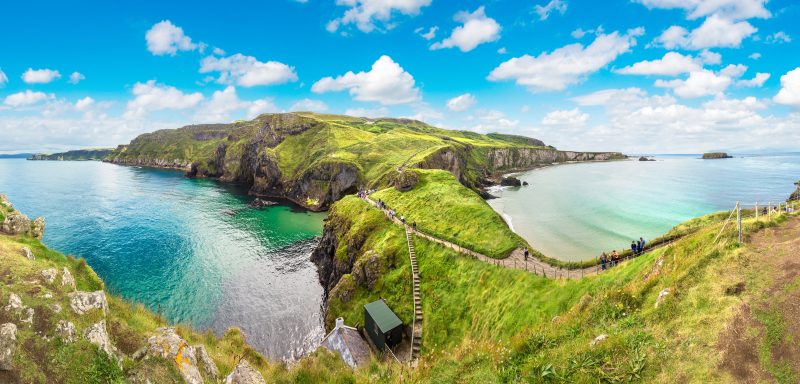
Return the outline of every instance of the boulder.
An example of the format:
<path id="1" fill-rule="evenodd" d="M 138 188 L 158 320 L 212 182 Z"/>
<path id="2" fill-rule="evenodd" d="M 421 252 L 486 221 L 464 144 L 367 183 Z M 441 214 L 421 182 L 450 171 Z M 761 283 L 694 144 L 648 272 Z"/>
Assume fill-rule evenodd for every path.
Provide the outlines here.
<path id="1" fill-rule="evenodd" d="M 112 344 L 107 331 L 105 319 L 88 327 L 84 332 L 84 338 L 88 341 L 96 346 L 110 357 L 116 358 L 116 349 Z"/>
<path id="2" fill-rule="evenodd" d="M 375 250 L 369 250 L 360 258 L 358 258 L 354 265 L 351 273 L 356 283 L 372 291 L 377 281 L 383 274 L 385 269 L 383 259 Z"/>
<path id="3" fill-rule="evenodd" d="M 33 308 L 26 308 L 24 312 L 24 317 L 22 317 L 20 321 L 23 323 L 32 324 L 33 324 L 33 318 L 35 311 Z"/>
<path id="4" fill-rule="evenodd" d="M 655 161 L 657 160 L 649 158 L 647 157 L 643 156 L 639 158 L 638 161 Z"/>
<path id="5" fill-rule="evenodd" d="M 57 303 L 55 303 L 48 305 L 48 307 L 53 313 L 59 313 L 62 311 L 62 307 L 61 305 Z"/>
<path id="6" fill-rule="evenodd" d="M 59 321 L 56 327 L 56 334 L 66 343 L 73 343 L 76 339 L 76 329 L 73 323 L 63 320 L 59 320 Z"/>
<path id="7" fill-rule="evenodd" d="M 7 323 L 0 325 L 0 371 L 7 371 L 13 369 L 13 365 L 14 355 L 16 351 L 16 334 L 17 328 L 15 324 L 11 323 Z"/>
<path id="8" fill-rule="evenodd" d="M 657 298 L 655 303 L 655 307 L 658 308 L 658 307 L 663 301 L 670 292 L 670 288 L 665 288 L 660 292 L 658 297 Z"/>
<path id="9" fill-rule="evenodd" d="M 46 283 L 50 284 L 54 283 L 55 279 L 57 275 L 57 270 L 54 268 L 49 268 L 44 270 L 43 271 L 42 269 L 41 274 L 44 279 Z"/>
<path id="10" fill-rule="evenodd" d="M 10 293 L 8 303 L 9 304 L 4 307 L 5 311 L 18 311 L 22 309 L 23 307 L 22 302 L 20 297 L 14 293 Z"/>
<path id="11" fill-rule="evenodd" d="M 20 249 L 20 254 L 30 260 L 33 261 L 35 260 L 35 257 L 33 253 L 29 247 L 23 247 L 21 248 Z"/>
<path id="12" fill-rule="evenodd" d="M 64 267 L 62 273 L 61 285 L 64 286 L 68 287 L 70 290 L 74 291 L 76 288 L 76 284 L 74 278 L 70 272 L 66 267 Z"/>
<path id="13" fill-rule="evenodd" d="M 798 187 L 797 188 L 790 196 L 788 200 L 789 201 L 799 201 L 800 199 L 800 181 L 799 181 L 794 184 Z"/>
<path id="14" fill-rule="evenodd" d="M 25 215 L 16 211 L 8 214 L 5 218 L 0 227 L 1 231 L 9 234 L 13 235 L 22 234 L 26 234 L 30 231 L 31 227 L 31 222 L 29 218 Z"/>
<path id="15" fill-rule="evenodd" d="M 402 192 L 406 192 L 412 190 L 419 181 L 419 177 L 417 173 L 413 171 L 406 170 L 401 172 L 396 175 L 393 182 L 394 186 L 398 191 Z"/>
<path id="16" fill-rule="evenodd" d="M 731 158 L 733 157 L 724 152 L 708 152 L 710 153 L 705 153 L 702 155 L 702 159 L 724 159 Z"/>
<path id="17" fill-rule="evenodd" d="M 505 177 L 501 178 L 500 183 L 500 185 L 505 186 L 511 186 L 518 187 L 522 186 L 522 182 L 518 179 L 516 177 L 510 176 L 509 177 Z"/>
<path id="18" fill-rule="evenodd" d="M 198 384 L 203 383 L 203 379 L 198 369 L 196 356 L 194 348 L 188 345 L 188 343 L 178 335 L 173 327 L 165 327 L 156 329 L 157 334 L 149 338 L 147 344 L 145 354 L 145 358 L 155 356 L 164 358 L 175 362 L 185 382 L 191 384 Z"/>
<path id="19" fill-rule="evenodd" d="M 198 360 L 202 365 L 205 373 L 208 378 L 215 379 L 219 376 L 219 371 L 215 363 L 212 358 L 208 355 L 206 348 L 202 345 L 200 345 L 195 347 L 196 352 Z"/>
<path id="20" fill-rule="evenodd" d="M 277 203 L 272 201 L 264 200 L 260 198 L 255 198 L 249 205 L 250 208 L 256 208 L 267 207 L 279 204 Z"/>
<path id="21" fill-rule="evenodd" d="M 605 334 L 599 334 L 595 339 L 594 338 L 590 344 L 592 346 L 594 346 L 604 341 L 608 336 Z"/>
<path id="22" fill-rule="evenodd" d="M 70 305 L 74 312 L 81 315 L 96 309 L 102 309 L 103 313 L 107 315 L 108 307 L 107 301 L 104 293 L 101 289 L 101 291 L 89 292 L 78 291 L 78 292 L 69 293 L 70 301 Z"/>
<path id="23" fill-rule="evenodd" d="M 261 374 L 244 359 L 243 358 L 236 367 L 226 378 L 224 382 L 226 384 L 266 384 L 266 382 Z"/>
<path id="24" fill-rule="evenodd" d="M 527 186 L 530 184 L 526 181 L 523 181 L 522 184 L 523 186 Z"/>
<path id="25" fill-rule="evenodd" d="M 30 231 L 31 236 L 38 239 L 42 239 L 45 229 L 45 217 L 37 217 L 33 222 Z"/>

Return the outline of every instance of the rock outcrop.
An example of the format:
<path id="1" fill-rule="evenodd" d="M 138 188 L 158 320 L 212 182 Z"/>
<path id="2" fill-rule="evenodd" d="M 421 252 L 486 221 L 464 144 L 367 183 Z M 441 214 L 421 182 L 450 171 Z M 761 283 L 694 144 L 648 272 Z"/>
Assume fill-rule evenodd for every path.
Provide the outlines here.
<path id="1" fill-rule="evenodd" d="M 14 293 L 10 293 L 9 296 L 8 303 L 4 308 L 4 310 L 8 312 L 17 311 L 23 309 L 23 305 L 20 296 Z"/>
<path id="2" fill-rule="evenodd" d="M 57 270 L 54 268 L 49 268 L 41 271 L 41 275 L 47 284 L 53 284 L 55 281 L 57 274 Z"/>
<path id="3" fill-rule="evenodd" d="M 518 187 L 522 186 L 522 182 L 518 179 L 516 177 L 510 176 L 509 177 L 505 177 L 501 178 L 500 183 L 500 185 L 505 186 L 509 186 Z"/>
<path id="4" fill-rule="evenodd" d="M 16 333 L 17 329 L 16 325 L 12 323 L 7 323 L 0 325 L 0 370 L 6 371 L 14 369 L 13 363 L 17 345 Z"/>
<path id="5" fill-rule="evenodd" d="M 117 352 L 110 339 L 107 331 L 105 319 L 88 327 L 84 332 L 84 338 L 88 341 L 96 346 L 110 357 L 115 358 L 117 357 Z"/>
<path id="6" fill-rule="evenodd" d="M 702 159 L 724 159 L 731 158 L 733 157 L 724 152 L 711 152 L 709 153 L 705 153 L 702 155 Z"/>
<path id="7" fill-rule="evenodd" d="M 153 357 L 161 357 L 175 362 L 181 375 L 187 384 L 200 384 L 204 382 L 199 370 L 196 357 L 195 348 L 189 346 L 187 342 L 176 333 L 175 328 L 171 327 L 164 327 L 156 330 L 156 334 L 148 339 L 144 358 Z"/>
<path id="8" fill-rule="evenodd" d="M 102 310 L 104 315 L 108 313 L 108 305 L 104 291 L 100 291 L 90 292 L 73 292 L 68 294 L 70 299 L 70 306 L 76 314 L 82 315 L 95 310 Z"/>
<path id="9" fill-rule="evenodd" d="M 30 248 L 26 247 L 21 247 L 20 250 L 20 254 L 25 257 L 29 260 L 33 261 L 35 260 L 35 256 L 34 255 Z"/>
<path id="10" fill-rule="evenodd" d="M 33 221 L 30 232 L 31 236 L 37 239 L 42 239 L 45 229 L 45 221 L 44 217 L 38 217 Z"/>
<path id="11" fill-rule="evenodd" d="M 213 360 L 209 355 L 206 349 L 203 345 L 200 345 L 195 347 L 197 358 L 205 373 L 208 378 L 215 379 L 219 377 L 219 372 L 218 368 Z"/>
<path id="12" fill-rule="evenodd" d="M 419 176 L 416 172 L 408 170 L 404 170 L 396 175 L 393 181 L 394 186 L 398 191 L 402 192 L 406 192 L 412 190 L 419 181 Z"/>
<path id="13" fill-rule="evenodd" d="M 76 289 L 76 285 L 75 280 L 73 276 L 69 270 L 65 267 L 63 267 L 61 282 L 61 287 L 66 287 L 73 291 Z"/>
<path id="14" fill-rule="evenodd" d="M 266 382 L 261 374 L 244 359 L 242 359 L 236 367 L 226 378 L 224 382 L 226 384 L 266 384 Z"/>
<path id="15" fill-rule="evenodd" d="M 75 341 L 77 332 L 75 327 L 73 323 L 63 320 L 59 320 L 56 327 L 56 334 L 66 343 L 71 343 Z"/>
<path id="16" fill-rule="evenodd" d="M 25 215 L 17 211 L 15 211 L 7 214 L 0 228 L 5 233 L 13 235 L 26 234 L 30 231 L 31 227 L 31 222 L 29 218 Z"/>
<path id="17" fill-rule="evenodd" d="M 790 196 L 788 200 L 789 201 L 800 201 L 800 181 L 799 181 L 794 184 L 798 187 L 797 188 Z"/>

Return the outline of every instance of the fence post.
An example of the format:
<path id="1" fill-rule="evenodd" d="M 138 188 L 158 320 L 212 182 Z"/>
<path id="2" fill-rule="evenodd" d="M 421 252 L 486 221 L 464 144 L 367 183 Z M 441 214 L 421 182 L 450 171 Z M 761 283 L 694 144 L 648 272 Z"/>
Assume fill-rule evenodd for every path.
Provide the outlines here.
<path id="1" fill-rule="evenodd" d="M 741 245 L 742 241 L 742 228 L 741 213 L 741 209 L 740 202 L 737 202 L 736 208 L 737 210 L 737 216 L 738 236 L 738 241 Z"/>

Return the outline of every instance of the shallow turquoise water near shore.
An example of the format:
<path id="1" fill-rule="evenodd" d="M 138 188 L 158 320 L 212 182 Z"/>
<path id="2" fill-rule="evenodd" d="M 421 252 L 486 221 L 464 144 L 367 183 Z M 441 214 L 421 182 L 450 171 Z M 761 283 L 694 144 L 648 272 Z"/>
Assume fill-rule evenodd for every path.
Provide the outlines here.
<path id="1" fill-rule="evenodd" d="M 596 163 L 569 164 L 543 168 L 519 174 L 518 178 L 529 183 L 527 187 L 498 189 L 493 192 L 498 198 L 488 202 L 510 222 L 515 231 L 546 255 L 564 260 L 583 260 L 597 257 L 603 251 L 628 248 L 632 239 L 651 239 L 663 234 L 679 223 L 694 217 L 718 211 L 732 209 L 737 200 L 747 204 L 784 201 L 795 188 L 793 183 L 800 178 L 800 154 L 782 154 L 778 155 L 735 155 L 733 159 L 700 160 L 698 155 L 674 156 L 656 156 L 656 162 L 623 161 Z"/>
<path id="2" fill-rule="evenodd" d="M 314 237 L 321 234 L 324 215 L 283 205 L 251 210 L 247 205 L 252 199 L 239 187 L 208 180 L 184 178 L 182 172 L 120 166 L 96 162 L 27 161 L 22 159 L 1 159 L 0 164 L 0 193 L 6 193 L 16 208 L 31 217 L 46 216 L 44 243 L 62 253 L 83 256 L 105 281 L 110 291 L 159 311 L 171 320 L 221 332 L 232 325 L 242 328 L 251 344 L 272 359 L 291 358 L 314 348 L 324 335 L 322 324 L 322 291 L 314 265 L 309 260 Z"/>

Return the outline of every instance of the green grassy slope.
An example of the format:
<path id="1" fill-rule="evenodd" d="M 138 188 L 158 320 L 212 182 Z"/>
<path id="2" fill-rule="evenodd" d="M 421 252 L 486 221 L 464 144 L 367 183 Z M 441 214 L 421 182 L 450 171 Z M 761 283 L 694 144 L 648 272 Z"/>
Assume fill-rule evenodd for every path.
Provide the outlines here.
<path id="1" fill-rule="evenodd" d="M 30 160 L 51 160 L 74 161 L 101 160 L 113 151 L 113 149 L 107 148 L 101 148 L 97 149 L 87 149 L 73 150 L 61 153 L 45 154 L 35 154 L 28 158 Z"/>

